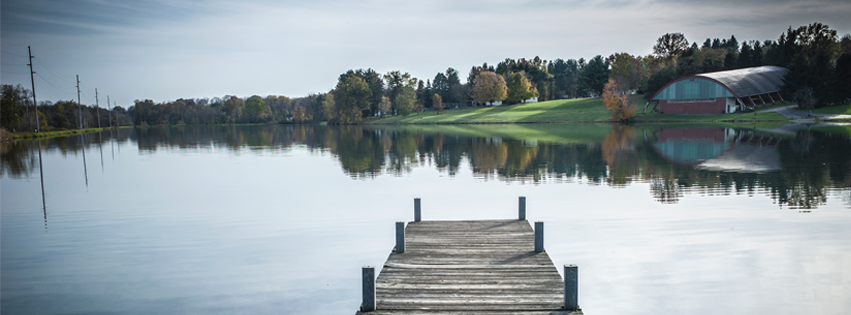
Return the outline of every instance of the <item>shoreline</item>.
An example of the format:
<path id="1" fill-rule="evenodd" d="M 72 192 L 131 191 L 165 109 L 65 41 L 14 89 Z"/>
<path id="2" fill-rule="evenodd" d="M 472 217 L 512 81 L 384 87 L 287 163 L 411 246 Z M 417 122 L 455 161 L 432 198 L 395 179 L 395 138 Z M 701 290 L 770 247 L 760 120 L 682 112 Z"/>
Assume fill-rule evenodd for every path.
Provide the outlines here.
<path id="1" fill-rule="evenodd" d="M 651 113 L 647 114 L 637 113 L 635 118 L 627 122 L 611 121 L 609 111 L 602 106 L 602 101 L 598 98 L 585 98 L 583 99 L 555 100 L 533 103 L 480 107 L 469 107 L 445 110 L 439 114 L 433 111 L 412 114 L 404 117 L 396 116 L 370 118 L 353 125 L 374 126 L 481 125 L 542 125 L 565 124 L 622 124 L 633 125 L 656 124 L 689 124 L 698 125 L 717 124 L 750 127 L 756 124 L 798 124 L 803 125 L 826 124 L 851 124 L 851 114 L 846 114 L 851 104 L 823 108 L 813 111 L 813 117 L 800 117 L 803 112 L 793 108 L 794 104 L 785 103 L 761 108 L 753 112 L 725 114 L 685 115 Z M 61 130 L 57 131 L 17 133 L 11 134 L 11 141 L 44 139 L 96 132 L 112 129 L 211 126 L 287 125 L 294 123 L 288 122 L 280 123 L 264 123 L 189 125 L 124 126 Z M 631 101 L 635 104 L 641 100 L 634 96 Z M 327 124 L 324 122 L 308 122 L 307 124 Z"/>

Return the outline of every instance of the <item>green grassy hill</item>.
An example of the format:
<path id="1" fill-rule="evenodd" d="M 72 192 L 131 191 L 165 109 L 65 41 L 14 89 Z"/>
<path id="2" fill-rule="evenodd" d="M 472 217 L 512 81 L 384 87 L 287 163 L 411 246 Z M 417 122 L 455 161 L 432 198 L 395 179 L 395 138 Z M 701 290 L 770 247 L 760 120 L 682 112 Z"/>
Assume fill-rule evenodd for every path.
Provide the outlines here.
<path id="1" fill-rule="evenodd" d="M 565 123 L 588 122 L 609 122 L 611 118 L 610 112 L 604 107 L 600 98 L 586 98 L 582 99 L 556 100 L 532 103 L 484 107 L 474 107 L 446 110 L 439 115 L 433 111 L 410 115 L 406 117 L 394 116 L 383 118 L 374 118 L 365 120 L 364 124 L 475 124 L 498 123 Z M 644 100 L 639 96 L 633 96 L 632 101 L 638 109 L 636 122 L 740 122 L 771 121 L 787 121 L 788 119 L 779 114 L 773 112 L 767 113 L 762 112 L 709 115 L 640 114 L 644 106 Z"/>
<path id="2" fill-rule="evenodd" d="M 410 115 L 406 117 L 396 116 L 366 120 L 365 123 L 389 124 L 448 124 L 471 123 L 515 123 L 578 122 L 602 122 L 611 119 L 609 111 L 604 108 L 599 98 L 587 98 L 585 99 L 557 100 L 533 103 L 484 107 L 474 107 L 446 110 L 439 115 L 433 111 Z"/>

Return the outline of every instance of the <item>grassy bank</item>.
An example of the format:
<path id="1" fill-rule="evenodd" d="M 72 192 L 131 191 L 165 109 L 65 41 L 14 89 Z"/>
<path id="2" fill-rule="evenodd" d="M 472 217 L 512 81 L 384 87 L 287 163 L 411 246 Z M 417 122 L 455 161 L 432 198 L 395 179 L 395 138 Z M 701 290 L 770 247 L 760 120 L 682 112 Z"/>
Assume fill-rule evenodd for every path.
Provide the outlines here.
<path id="1" fill-rule="evenodd" d="M 813 113 L 830 114 L 836 114 L 851 115 L 851 103 L 846 104 L 815 109 L 812 110 Z"/>
<path id="2" fill-rule="evenodd" d="M 105 130 L 109 130 L 109 128 L 87 128 L 85 129 L 73 129 L 69 130 L 49 131 L 42 132 L 38 133 L 34 132 L 20 133 L 13 134 L 12 137 L 15 140 L 29 140 L 44 139 L 49 138 L 70 136 L 79 134 L 88 133 L 99 132 Z M 120 127 L 112 127 L 115 128 L 131 128 L 134 126 L 122 126 Z"/>
<path id="3" fill-rule="evenodd" d="M 475 107 L 447 110 L 440 114 L 432 111 L 410 115 L 406 117 L 397 116 L 367 119 L 364 124 L 481 124 L 504 123 L 578 123 L 611 122 L 611 113 L 604 107 L 600 98 L 586 98 L 584 99 L 556 100 L 533 103 L 485 107 Z M 790 120 L 777 113 L 759 111 L 755 113 L 743 113 L 708 115 L 682 115 L 649 113 L 645 114 L 638 113 L 635 120 L 644 123 L 671 122 L 740 123 L 767 122 L 784 122 Z M 643 100 L 639 97 L 633 97 L 632 101 L 640 111 L 644 105 Z"/>

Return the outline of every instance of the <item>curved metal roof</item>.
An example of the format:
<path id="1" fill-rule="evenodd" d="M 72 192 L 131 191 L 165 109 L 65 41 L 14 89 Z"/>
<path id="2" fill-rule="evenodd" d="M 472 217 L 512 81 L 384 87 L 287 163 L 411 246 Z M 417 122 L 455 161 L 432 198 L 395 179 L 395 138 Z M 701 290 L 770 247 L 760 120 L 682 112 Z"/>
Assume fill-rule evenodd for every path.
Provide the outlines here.
<path id="1" fill-rule="evenodd" d="M 724 85 L 732 91 L 736 96 L 741 97 L 775 92 L 780 90 L 783 83 L 783 76 L 789 69 L 776 66 L 761 66 L 755 67 L 732 70 L 698 74 L 693 77 L 702 77 L 716 81 Z"/>

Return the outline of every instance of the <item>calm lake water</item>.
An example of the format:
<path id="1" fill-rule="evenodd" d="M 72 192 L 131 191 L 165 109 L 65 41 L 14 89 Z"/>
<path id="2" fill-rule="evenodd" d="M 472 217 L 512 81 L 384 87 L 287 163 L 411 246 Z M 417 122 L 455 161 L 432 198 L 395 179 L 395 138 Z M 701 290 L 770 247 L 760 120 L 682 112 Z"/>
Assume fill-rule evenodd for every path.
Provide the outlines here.
<path id="1" fill-rule="evenodd" d="M 546 223 L 545 247 L 557 266 L 577 263 L 580 271 L 580 304 L 587 314 L 848 314 L 851 301 L 851 138 L 819 128 L 787 127 L 771 130 L 558 124 L 388 127 L 384 128 L 307 126 L 186 127 L 130 129 L 49 140 L 18 142 L 2 154 L 2 232 L 0 312 L 4 314 L 185 313 L 212 314 L 353 314 L 360 303 L 360 268 L 365 265 L 381 266 L 394 246 L 394 222 L 412 220 L 413 197 L 422 198 L 424 220 L 515 219 L 518 196 L 527 196 L 527 219 Z"/>

